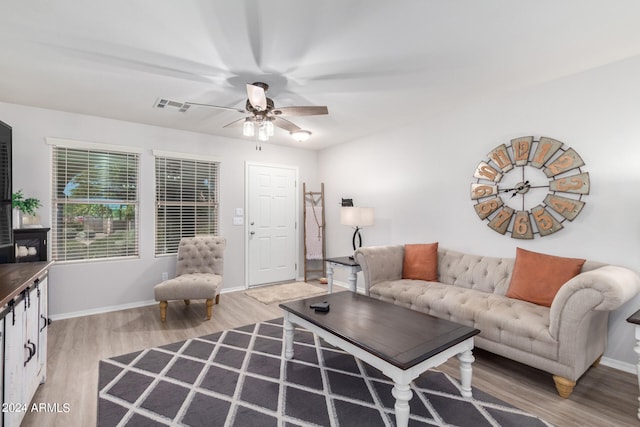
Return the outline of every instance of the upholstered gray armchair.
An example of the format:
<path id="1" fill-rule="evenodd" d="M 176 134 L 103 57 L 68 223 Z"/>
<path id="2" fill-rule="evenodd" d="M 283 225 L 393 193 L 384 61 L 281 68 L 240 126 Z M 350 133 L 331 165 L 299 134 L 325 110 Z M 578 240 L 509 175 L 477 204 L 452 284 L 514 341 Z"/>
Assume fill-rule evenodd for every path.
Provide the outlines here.
<path id="1" fill-rule="evenodd" d="M 175 278 L 162 282 L 154 287 L 155 300 L 160 302 L 160 314 L 162 323 L 166 320 L 166 311 L 169 300 L 183 300 L 188 305 L 191 299 L 205 299 L 207 308 L 207 320 L 211 319 L 212 314 L 213 300 L 218 305 L 220 291 L 223 285 L 223 255 L 226 244 L 225 238 L 213 236 L 182 238 L 179 244 Z"/>

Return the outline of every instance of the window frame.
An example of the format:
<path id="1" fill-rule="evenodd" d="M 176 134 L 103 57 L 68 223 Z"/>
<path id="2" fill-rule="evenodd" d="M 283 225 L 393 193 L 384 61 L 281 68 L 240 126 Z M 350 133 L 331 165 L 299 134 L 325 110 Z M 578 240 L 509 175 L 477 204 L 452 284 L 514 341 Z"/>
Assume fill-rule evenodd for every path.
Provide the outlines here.
<path id="1" fill-rule="evenodd" d="M 221 170 L 222 160 L 218 157 L 160 150 L 152 150 L 154 161 L 154 244 L 154 257 L 160 257 L 175 256 L 177 253 L 177 241 L 175 251 L 171 251 L 168 247 L 167 243 L 168 239 L 165 233 L 163 250 L 159 251 L 159 230 L 160 217 L 159 213 L 160 203 L 164 206 L 168 206 L 181 207 L 186 206 L 201 207 L 212 206 L 215 217 L 212 224 L 209 223 L 208 227 L 213 227 L 214 231 L 211 235 L 218 235 L 220 231 L 220 190 Z M 169 161 L 192 162 L 196 170 L 198 164 L 204 164 L 208 166 L 215 164 L 216 170 L 214 180 L 215 184 L 213 192 L 214 200 L 209 202 L 179 201 L 168 202 L 166 199 L 162 201 L 159 200 L 158 165 L 159 160 Z M 192 237 L 191 233 L 183 234 L 181 230 L 179 234 L 179 238 L 186 237 Z M 202 235 L 197 230 L 197 225 L 194 225 L 194 231 L 193 235 Z M 196 218 L 194 224 L 198 223 Z"/>
<path id="2" fill-rule="evenodd" d="M 141 161 L 142 150 L 136 147 L 125 146 L 47 137 L 45 142 L 51 146 L 51 194 L 50 198 L 51 202 L 51 258 L 60 264 L 73 263 L 104 262 L 140 258 L 140 205 Z M 60 230 L 58 218 L 58 206 L 64 206 L 76 204 L 103 205 L 116 204 L 133 206 L 134 216 L 133 220 L 134 228 L 132 254 L 95 257 L 85 257 L 69 260 L 67 250 L 59 248 L 59 239 L 60 233 L 67 233 L 67 229 Z M 57 159 L 56 149 L 61 149 L 81 151 L 86 151 L 87 155 L 92 152 L 97 152 L 109 154 L 122 154 L 134 156 L 135 162 L 135 193 L 134 201 L 115 199 L 90 197 L 69 199 L 59 198 L 56 192 L 59 172 L 55 163 Z M 64 253 L 64 259 L 57 257 L 62 249 Z"/>

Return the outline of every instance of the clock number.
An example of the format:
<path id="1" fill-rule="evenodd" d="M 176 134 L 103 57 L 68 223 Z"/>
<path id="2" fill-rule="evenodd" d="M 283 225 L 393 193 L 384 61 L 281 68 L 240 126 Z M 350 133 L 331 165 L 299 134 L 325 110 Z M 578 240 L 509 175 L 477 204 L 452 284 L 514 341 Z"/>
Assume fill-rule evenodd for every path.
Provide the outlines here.
<path id="1" fill-rule="evenodd" d="M 483 184 L 479 184 L 473 183 L 475 184 L 471 184 L 471 199 L 475 200 L 492 195 L 497 194 L 497 186 L 487 185 Z"/>
<path id="2" fill-rule="evenodd" d="M 579 194 L 589 194 L 589 190 L 590 184 L 589 179 L 589 175 L 586 171 L 585 173 L 578 174 L 567 177 L 554 180 L 550 183 L 550 190 L 553 191 L 565 192 Z"/>
<path id="3" fill-rule="evenodd" d="M 476 178 L 489 180 L 494 182 L 498 182 L 502 179 L 502 174 L 497 170 L 489 165 L 489 164 L 485 162 L 481 162 L 477 168 L 474 174 L 475 179 Z"/>
<path id="4" fill-rule="evenodd" d="M 553 222 L 551 216 L 546 211 L 542 209 L 543 210 L 537 210 L 533 215 L 540 229 L 544 230 L 548 230 L 552 228 L 553 224 Z"/>
<path id="5" fill-rule="evenodd" d="M 584 207 L 585 203 L 579 200 L 572 199 L 556 195 L 548 194 L 545 198 L 544 203 L 565 218 L 571 221 L 579 214 L 583 207 Z"/>
<path id="6" fill-rule="evenodd" d="M 497 232 L 501 234 L 505 234 L 509 225 L 512 215 L 513 217 L 514 210 L 508 206 L 504 206 L 494 217 L 489 223 L 488 226 Z"/>
<path id="7" fill-rule="evenodd" d="M 566 151 L 545 168 L 544 172 L 548 178 L 579 167 L 584 165 L 584 163 L 580 156 L 572 149 Z"/>
<path id="8" fill-rule="evenodd" d="M 534 219 L 538 228 L 538 230 L 541 236 L 546 236 L 556 232 L 563 228 L 562 224 L 555 219 L 548 210 L 545 209 L 541 204 L 531 209 L 531 212 Z"/>
<path id="9" fill-rule="evenodd" d="M 503 205 L 503 200 L 497 197 L 477 204 L 474 207 L 478 216 L 484 220 L 499 208 Z"/>
<path id="10" fill-rule="evenodd" d="M 533 137 L 522 137 L 520 138 L 514 139 L 511 141 L 511 145 L 514 156 L 515 164 L 519 166 L 527 165 L 529 158 L 531 147 L 533 141 Z"/>
<path id="11" fill-rule="evenodd" d="M 515 215 L 514 223 L 512 233 L 512 238 L 527 239 L 533 239 L 533 233 L 530 222 L 529 215 L 528 211 L 517 211 Z"/>
<path id="12" fill-rule="evenodd" d="M 550 138 L 542 137 L 541 138 L 534 153 L 534 155 L 530 165 L 539 169 L 563 146 L 562 142 Z"/>
<path id="13" fill-rule="evenodd" d="M 506 172 L 512 169 L 513 165 L 509 156 L 506 146 L 502 143 L 501 145 L 492 150 L 488 155 L 489 158 L 498 165 L 502 172 Z"/>

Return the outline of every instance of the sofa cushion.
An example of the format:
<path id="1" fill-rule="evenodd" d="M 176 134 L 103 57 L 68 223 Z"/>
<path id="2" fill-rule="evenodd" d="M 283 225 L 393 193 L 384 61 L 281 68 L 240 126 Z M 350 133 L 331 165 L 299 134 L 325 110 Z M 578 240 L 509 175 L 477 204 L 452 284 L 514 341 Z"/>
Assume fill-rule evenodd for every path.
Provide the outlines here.
<path id="1" fill-rule="evenodd" d="M 162 282 L 154 287 L 154 295 L 156 301 L 166 301 L 180 299 L 192 299 L 196 300 L 201 299 L 214 299 L 219 292 L 220 286 L 222 283 L 222 276 L 214 274 L 204 273 L 194 273 L 190 274 L 185 274 Z"/>
<path id="2" fill-rule="evenodd" d="M 403 268 L 402 279 L 408 279 L 431 281 L 438 281 L 438 242 L 428 244 L 406 244 L 404 250 Z"/>
<path id="3" fill-rule="evenodd" d="M 557 359 L 558 345 L 549 332 L 550 310 L 545 307 L 495 294 L 433 282 L 427 282 L 412 280 L 398 280 L 378 283 L 370 288 L 370 295 L 376 298 L 468 326 L 482 330 L 479 336 L 487 340 L 515 348 L 544 358 Z"/>
<path id="4" fill-rule="evenodd" d="M 532 252 L 517 247 L 516 258 L 509 288 L 505 296 L 522 300 L 549 307 L 561 286 L 569 280 L 579 274 L 585 261 L 584 259 L 567 258 Z"/>
<path id="5" fill-rule="evenodd" d="M 482 256 L 468 254 L 439 247 L 438 252 L 438 270 L 439 282 L 500 295 L 504 295 L 507 291 L 514 260 L 512 259 Z"/>

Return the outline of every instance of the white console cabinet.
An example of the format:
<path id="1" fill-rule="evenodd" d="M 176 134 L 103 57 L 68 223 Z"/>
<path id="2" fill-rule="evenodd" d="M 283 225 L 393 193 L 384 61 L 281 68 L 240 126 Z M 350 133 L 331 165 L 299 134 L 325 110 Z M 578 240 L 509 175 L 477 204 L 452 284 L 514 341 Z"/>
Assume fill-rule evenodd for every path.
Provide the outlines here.
<path id="1" fill-rule="evenodd" d="M 2 307 L 2 347 L 4 366 L 2 373 L 2 415 L 1 426 L 6 427 L 15 427 L 19 426 L 26 413 L 30 410 L 31 401 L 39 384 L 44 383 L 46 376 L 46 360 L 48 313 L 47 309 L 48 277 L 48 270 L 44 269 L 34 276 L 29 276 L 28 280 L 15 291 L 16 295 L 12 296 Z"/>

